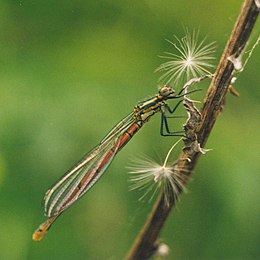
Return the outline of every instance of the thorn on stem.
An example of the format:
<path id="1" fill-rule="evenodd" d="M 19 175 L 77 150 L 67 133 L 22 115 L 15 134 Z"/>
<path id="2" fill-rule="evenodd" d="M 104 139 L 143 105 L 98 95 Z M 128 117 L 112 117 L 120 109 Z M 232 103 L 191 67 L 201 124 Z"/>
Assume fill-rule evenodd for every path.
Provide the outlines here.
<path id="1" fill-rule="evenodd" d="M 234 66 L 234 69 L 237 71 L 241 71 L 243 67 L 242 64 L 242 62 L 241 55 L 237 57 L 236 57 L 232 55 L 233 56 L 228 57 L 228 60 L 232 62 Z"/>

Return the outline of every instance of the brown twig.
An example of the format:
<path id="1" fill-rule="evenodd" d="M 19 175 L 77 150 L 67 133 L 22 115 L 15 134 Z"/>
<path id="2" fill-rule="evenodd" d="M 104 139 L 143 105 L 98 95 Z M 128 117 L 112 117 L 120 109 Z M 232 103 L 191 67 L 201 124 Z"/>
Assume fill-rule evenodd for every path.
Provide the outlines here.
<path id="1" fill-rule="evenodd" d="M 216 120 L 221 111 L 232 77 L 235 68 L 234 61 L 240 58 L 254 26 L 259 13 L 259 7 L 256 6 L 256 0 L 245 0 L 224 51 L 221 58 L 218 66 L 208 90 L 201 111 L 201 120 L 199 126 L 196 130 L 197 140 L 201 147 L 204 147 Z M 127 260 L 138 259 L 147 259 L 154 254 L 158 246 L 156 242 L 159 234 L 169 214 L 177 202 L 173 197 L 168 206 L 164 202 L 164 195 L 161 193 L 153 207 L 140 233 L 136 239 L 126 258 Z M 189 155 L 190 160 L 185 160 L 187 157 L 187 151 L 183 150 L 179 157 L 179 165 L 181 169 L 189 169 L 190 173 L 191 174 L 199 158 L 201 153 L 195 150 L 189 150 Z"/>

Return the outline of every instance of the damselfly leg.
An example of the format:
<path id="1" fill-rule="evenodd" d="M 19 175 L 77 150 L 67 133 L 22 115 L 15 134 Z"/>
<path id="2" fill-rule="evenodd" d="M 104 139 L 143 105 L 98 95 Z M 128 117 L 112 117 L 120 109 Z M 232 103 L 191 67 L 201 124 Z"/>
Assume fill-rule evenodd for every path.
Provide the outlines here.
<path id="1" fill-rule="evenodd" d="M 178 136 L 185 137 L 184 133 L 186 132 L 184 130 L 176 131 L 170 131 L 169 124 L 167 119 L 172 118 L 176 119 L 179 118 L 187 118 L 187 116 L 173 116 L 170 114 L 172 114 L 176 111 L 179 106 L 183 101 L 183 99 L 181 99 L 174 107 L 172 110 L 169 105 L 167 103 L 164 105 L 164 109 L 161 112 L 161 119 L 160 134 L 163 136 Z M 189 94 L 201 91 L 201 89 L 198 89 L 183 93 L 183 91 L 187 90 L 187 86 L 185 86 L 179 91 L 178 95 L 168 98 L 170 99 L 174 99 L 183 97 Z M 170 115 L 167 115 L 168 112 Z"/>
<path id="2" fill-rule="evenodd" d="M 165 103 L 164 108 L 162 112 L 161 113 L 161 119 L 160 134 L 163 136 L 179 136 L 184 137 L 184 132 L 183 130 L 177 131 L 171 131 L 169 127 L 169 125 L 167 119 L 170 118 L 186 118 L 186 116 L 177 116 L 167 115 L 167 113 L 173 114 L 179 106 L 183 101 L 184 100 L 180 100 L 175 106 L 172 110 L 168 104 L 166 104 Z"/>

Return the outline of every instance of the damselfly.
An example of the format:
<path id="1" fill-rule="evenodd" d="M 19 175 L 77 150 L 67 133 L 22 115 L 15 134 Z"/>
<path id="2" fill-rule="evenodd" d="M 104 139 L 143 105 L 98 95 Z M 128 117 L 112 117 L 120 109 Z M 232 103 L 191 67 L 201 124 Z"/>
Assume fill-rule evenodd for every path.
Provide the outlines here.
<path id="1" fill-rule="evenodd" d="M 161 135 L 183 135 L 183 131 L 171 132 L 167 122 L 167 117 L 175 117 L 173 116 L 167 116 L 166 113 L 172 114 L 177 108 L 182 101 L 180 99 L 173 109 L 170 108 L 166 101 L 170 99 L 177 99 L 182 97 L 188 93 L 182 95 L 183 88 L 176 96 L 174 90 L 168 86 L 163 86 L 155 96 L 137 104 L 132 112 L 117 124 L 113 128 L 103 139 L 100 144 L 93 149 L 87 154 L 73 167 L 54 184 L 46 193 L 44 199 L 44 203 L 45 213 L 48 217 L 47 221 L 40 225 L 33 235 L 33 240 L 41 240 L 49 229 L 53 223 L 62 212 L 69 207 L 87 192 L 97 181 L 99 179 L 110 164 L 115 156 L 153 115 L 159 112 L 161 113 L 161 127 L 160 129 Z"/>

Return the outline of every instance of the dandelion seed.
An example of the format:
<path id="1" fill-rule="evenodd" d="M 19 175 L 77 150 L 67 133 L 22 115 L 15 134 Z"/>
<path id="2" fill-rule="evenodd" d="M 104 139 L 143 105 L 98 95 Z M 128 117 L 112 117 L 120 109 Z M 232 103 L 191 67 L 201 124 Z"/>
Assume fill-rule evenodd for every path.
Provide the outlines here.
<path id="1" fill-rule="evenodd" d="M 182 173 L 187 170 L 179 168 L 176 163 L 172 166 L 167 166 L 168 159 L 172 151 L 176 146 L 182 139 L 180 139 L 174 144 L 168 152 L 164 161 L 163 165 L 161 165 L 148 158 L 144 158 L 137 160 L 135 160 L 134 164 L 129 167 L 131 175 L 130 180 L 131 184 L 130 186 L 130 190 L 145 190 L 144 194 L 141 196 L 140 200 L 142 200 L 148 193 L 152 193 L 150 200 L 151 201 L 156 193 L 161 189 L 164 193 L 164 197 L 166 205 L 168 205 L 171 198 L 177 199 L 180 191 L 185 190 L 184 185 L 187 177 Z"/>
<path id="2" fill-rule="evenodd" d="M 214 67 L 211 63 L 215 59 L 214 55 L 215 51 L 215 41 L 205 45 L 206 38 L 199 42 L 199 32 L 194 31 L 191 35 L 187 29 L 186 34 L 182 39 L 179 39 L 175 36 L 177 43 L 167 40 L 174 48 L 177 54 L 169 52 L 165 52 L 165 55 L 160 57 L 169 60 L 161 64 L 155 71 L 158 72 L 165 72 L 158 80 L 168 84 L 171 82 L 174 84 L 178 84 L 181 81 L 186 80 L 203 75 L 204 73 L 211 74 L 207 69 Z"/>

